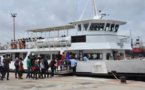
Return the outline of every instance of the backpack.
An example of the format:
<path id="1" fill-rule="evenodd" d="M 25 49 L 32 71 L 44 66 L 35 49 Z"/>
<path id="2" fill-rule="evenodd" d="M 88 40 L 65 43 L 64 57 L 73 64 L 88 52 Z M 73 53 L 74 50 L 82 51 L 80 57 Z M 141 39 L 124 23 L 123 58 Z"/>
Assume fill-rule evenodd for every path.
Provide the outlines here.
<path id="1" fill-rule="evenodd" d="M 15 61 L 14 65 L 17 66 L 19 66 L 19 61 Z"/>

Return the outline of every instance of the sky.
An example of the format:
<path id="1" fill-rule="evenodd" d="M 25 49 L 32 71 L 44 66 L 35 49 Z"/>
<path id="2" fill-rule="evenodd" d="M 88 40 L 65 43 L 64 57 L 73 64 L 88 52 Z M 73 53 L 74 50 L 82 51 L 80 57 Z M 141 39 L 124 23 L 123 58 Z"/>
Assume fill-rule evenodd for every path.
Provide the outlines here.
<path id="1" fill-rule="evenodd" d="M 87 0 L 0 0 L 0 42 L 5 43 L 11 41 L 12 38 L 13 40 L 13 18 L 11 17 L 11 13 L 17 13 L 17 15 L 15 19 L 16 31 L 16 39 L 28 37 L 28 33 L 25 31 L 28 30 L 41 28 L 45 28 L 54 26 L 67 25 L 69 22 L 74 21 L 78 21 L 85 6 L 85 4 Z M 130 35 L 130 29 L 134 40 L 139 36 L 141 40 L 145 42 L 145 14 L 145 0 L 96 0 L 96 4 L 98 12 L 100 10 L 110 15 L 108 16 L 107 16 L 103 19 L 111 19 L 116 20 L 123 21 L 127 22 L 127 24 L 120 27 L 118 34 L 123 35 Z M 87 8 L 84 13 L 82 20 L 87 19 L 92 19 L 93 17 L 93 13 L 92 4 L 91 0 L 88 4 Z M 32 36 L 31 32 L 30 34 L 29 32 L 29 36 Z M 35 36 L 34 33 L 33 36 Z"/>

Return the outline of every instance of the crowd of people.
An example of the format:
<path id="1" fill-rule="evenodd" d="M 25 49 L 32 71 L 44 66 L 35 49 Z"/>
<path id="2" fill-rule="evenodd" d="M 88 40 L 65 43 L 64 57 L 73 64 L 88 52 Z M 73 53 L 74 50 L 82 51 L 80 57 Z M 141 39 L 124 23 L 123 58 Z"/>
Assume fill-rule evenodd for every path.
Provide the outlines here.
<path id="1" fill-rule="evenodd" d="M 53 56 L 50 62 L 49 62 L 47 57 L 45 58 L 41 56 L 36 57 L 35 55 L 31 56 L 28 56 L 28 58 L 26 62 L 27 66 L 27 73 L 26 78 L 29 79 L 29 78 L 38 79 L 38 78 L 41 79 L 45 78 L 52 77 L 54 76 L 54 72 L 58 70 L 62 71 L 65 70 L 73 70 L 73 75 L 75 75 L 76 71 L 77 62 L 74 58 L 74 55 L 73 54 L 68 52 L 66 55 L 64 53 L 60 54 L 60 51 L 57 55 L 53 55 Z M 9 56 L 5 56 L 4 54 L 3 59 L 0 58 L 0 68 L 1 80 L 3 80 L 4 79 L 6 74 L 7 74 L 7 78 L 5 79 L 9 80 L 9 65 L 11 61 L 11 58 Z M 23 66 L 24 62 L 23 64 L 23 59 L 18 57 L 16 57 L 15 60 L 14 64 L 15 68 L 15 78 L 24 79 L 22 78 L 23 76 L 24 70 Z M 49 72 L 49 68 L 51 68 L 51 72 Z"/>
<path id="2" fill-rule="evenodd" d="M 45 39 L 41 37 L 37 38 L 26 38 L 15 40 L 11 40 L 11 44 L 10 42 L 11 46 L 11 49 L 17 49 L 15 48 L 19 49 L 17 48 L 21 49 L 26 48 L 26 42 L 36 42 L 37 39 Z"/>

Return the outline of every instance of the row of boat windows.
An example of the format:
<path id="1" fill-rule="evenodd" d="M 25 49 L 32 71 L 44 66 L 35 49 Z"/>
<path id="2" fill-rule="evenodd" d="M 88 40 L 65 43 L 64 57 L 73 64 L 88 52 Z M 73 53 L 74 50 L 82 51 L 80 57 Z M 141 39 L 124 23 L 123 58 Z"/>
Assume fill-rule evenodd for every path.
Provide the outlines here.
<path id="1" fill-rule="evenodd" d="M 101 53 L 83 53 L 86 54 L 89 60 L 97 60 L 95 59 L 102 60 L 103 58 L 103 54 Z M 80 56 L 79 53 L 73 53 L 73 55 L 74 55 L 76 60 L 80 60 Z M 52 59 L 50 57 L 52 56 L 49 54 L 42 54 L 40 55 L 46 58 L 47 57 L 48 59 Z M 56 54 L 52 54 L 55 55 L 56 57 Z M 37 55 L 36 54 L 36 56 L 37 56 Z"/>
<path id="2" fill-rule="evenodd" d="M 90 60 L 103 60 L 103 54 L 101 53 L 85 53 L 83 54 L 88 56 L 86 57 Z M 111 53 L 107 53 L 106 56 L 106 60 L 117 60 L 117 57 L 113 55 L 112 57 Z M 51 60 L 51 54 L 41 54 L 39 55 L 45 58 L 49 58 L 47 59 Z M 74 55 L 76 60 L 80 60 L 80 54 L 78 53 L 73 53 L 73 55 Z M 19 54 L 17 53 L 15 53 L 14 57 L 13 55 L 9 55 L 12 56 L 12 60 L 14 61 L 16 56 L 19 57 Z M 25 54 L 24 52 L 23 57 L 20 58 L 25 58 L 26 56 L 26 52 Z M 123 53 L 119 54 L 124 57 Z M 38 55 L 39 54 L 35 54 L 36 58 Z M 52 56 L 55 55 L 55 56 L 58 54 L 52 54 Z"/>
<path id="3" fill-rule="evenodd" d="M 89 27 L 89 32 L 90 31 L 110 31 L 117 32 L 119 28 L 119 25 L 107 23 L 105 29 L 105 30 L 104 29 L 105 23 L 91 23 L 90 28 L 89 25 L 89 23 L 85 23 L 87 24 L 83 24 L 83 30 L 87 31 L 88 27 Z M 78 31 L 81 31 L 82 29 L 81 24 L 78 24 Z"/>

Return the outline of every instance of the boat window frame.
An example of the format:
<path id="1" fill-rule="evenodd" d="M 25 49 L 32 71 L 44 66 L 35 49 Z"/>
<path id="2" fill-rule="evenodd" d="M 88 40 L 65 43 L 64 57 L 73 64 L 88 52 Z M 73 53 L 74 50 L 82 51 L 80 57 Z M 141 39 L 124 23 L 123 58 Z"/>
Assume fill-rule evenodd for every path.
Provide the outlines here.
<path id="1" fill-rule="evenodd" d="M 111 23 L 106 23 L 105 31 L 111 31 Z M 108 29 L 109 30 L 106 29 L 108 24 L 109 24 Z"/>
<path id="2" fill-rule="evenodd" d="M 103 53 L 83 53 L 86 54 L 88 59 L 91 60 L 103 60 Z M 98 56 L 95 58 L 90 59 L 88 55 L 90 54 L 90 55 L 95 54 L 98 55 L 96 54 L 102 55 L 101 58 L 99 58 L 97 59 Z M 100 57 L 100 56 L 99 55 L 99 57 Z"/>
<path id="3" fill-rule="evenodd" d="M 105 23 L 101 23 L 91 22 L 89 27 L 89 31 L 99 31 L 104 31 L 104 29 Z M 93 24 L 103 24 L 102 29 L 102 30 L 101 29 L 100 27 L 96 27 L 95 30 L 91 30 L 91 25 Z M 97 29 L 99 30 L 96 30 Z"/>
<path id="4" fill-rule="evenodd" d="M 115 24 L 111 24 L 110 29 L 111 32 L 114 32 L 115 28 Z"/>
<path id="5" fill-rule="evenodd" d="M 120 26 L 121 25 L 117 24 L 115 26 L 114 32 L 118 32 Z M 116 27 L 116 26 L 118 26 L 117 30 Z"/>
<path id="6" fill-rule="evenodd" d="M 77 23 L 77 28 L 78 30 L 76 31 L 82 31 L 82 24 L 78 24 Z M 80 25 L 80 27 L 78 26 Z"/>
<path id="7" fill-rule="evenodd" d="M 90 23 L 84 23 L 83 26 L 83 30 L 86 31 L 88 31 L 88 29 L 90 25 Z M 87 24 L 88 24 L 87 28 L 86 29 L 84 25 Z"/>

